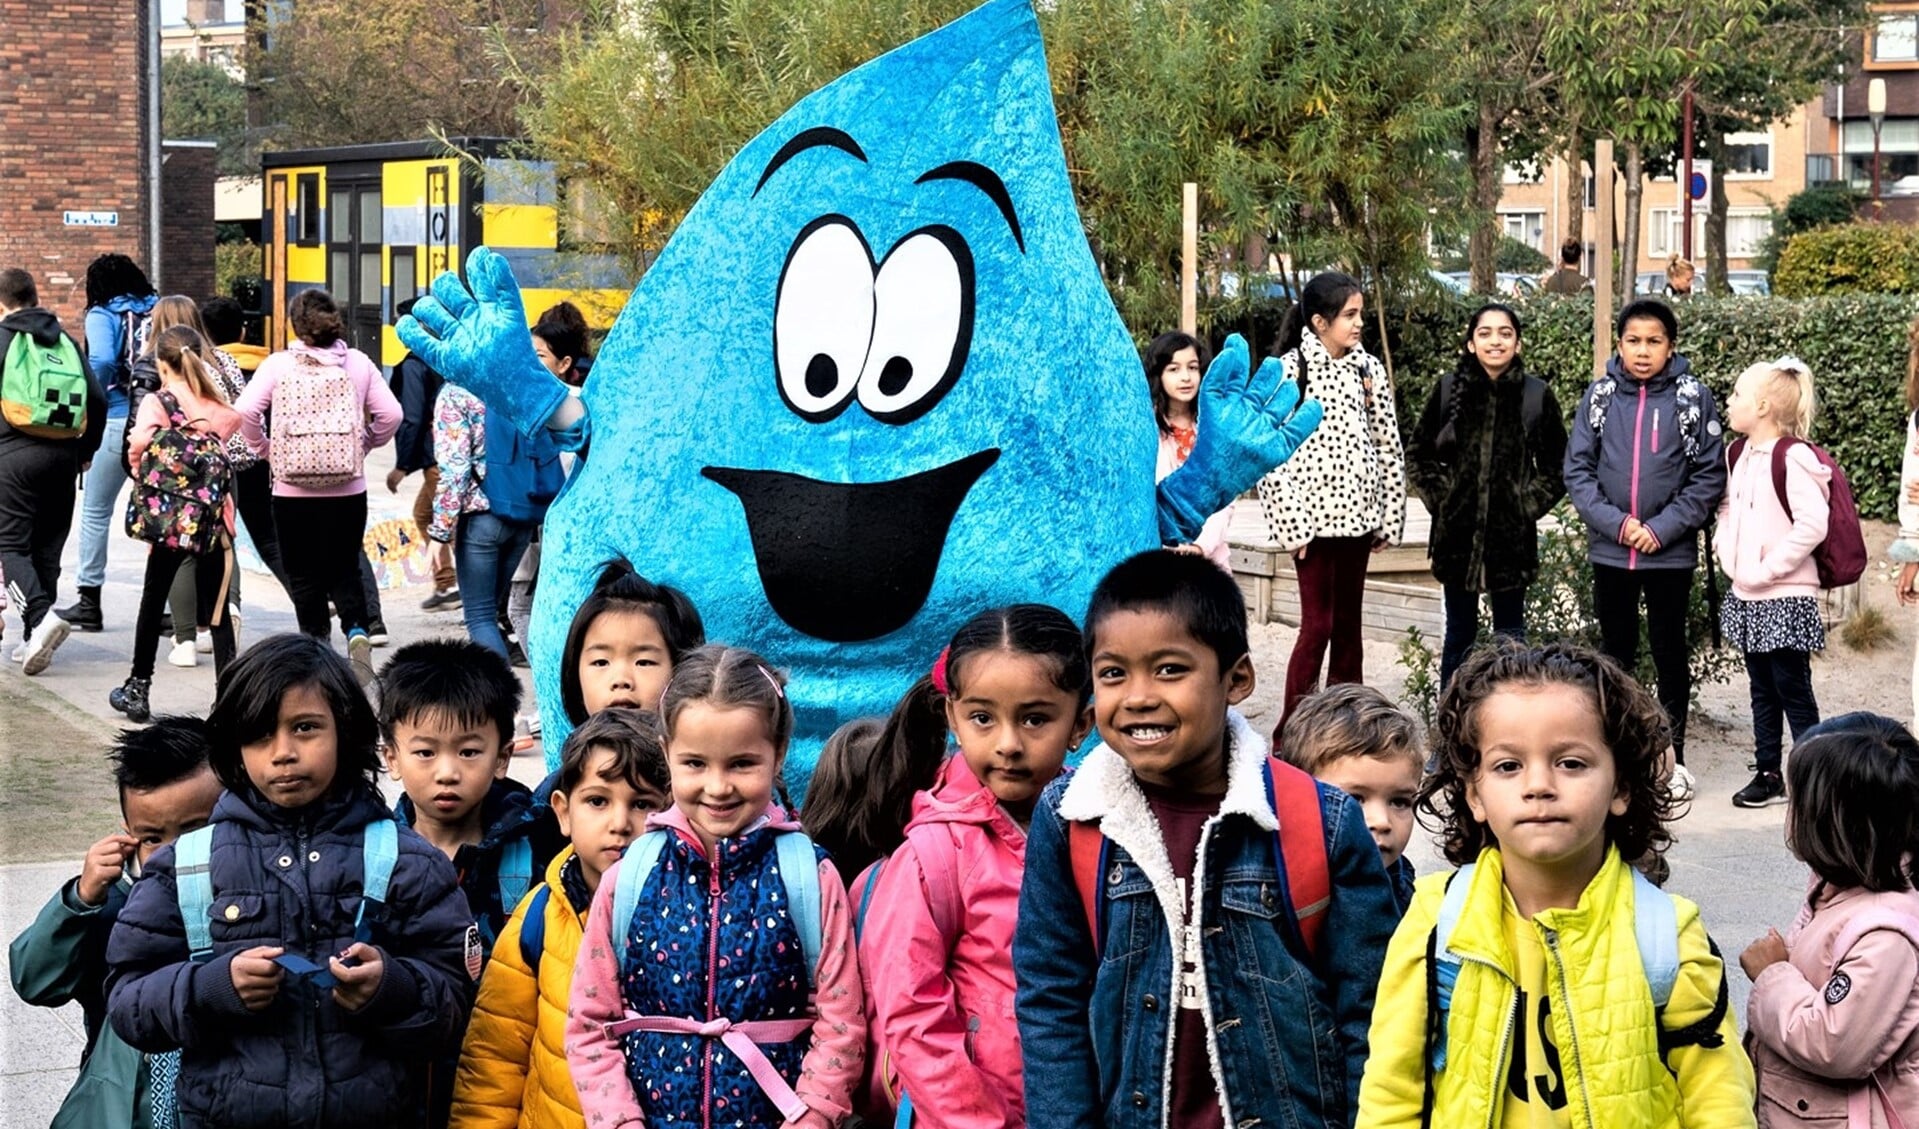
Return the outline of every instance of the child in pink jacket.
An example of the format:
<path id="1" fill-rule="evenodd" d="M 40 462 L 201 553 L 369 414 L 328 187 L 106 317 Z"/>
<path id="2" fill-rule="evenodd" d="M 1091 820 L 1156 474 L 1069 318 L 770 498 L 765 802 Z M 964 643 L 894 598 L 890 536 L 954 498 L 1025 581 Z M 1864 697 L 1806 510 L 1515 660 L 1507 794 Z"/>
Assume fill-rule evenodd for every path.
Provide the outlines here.
<path id="1" fill-rule="evenodd" d="M 1739 377 L 1728 403 L 1728 424 L 1746 438 L 1728 447 L 1728 486 L 1719 506 L 1714 548 L 1732 588 L 1720 611 L 1725 643 L 1743 652 L 1749 678 L 1757 773 L 1732 799 L 1736 807 L 1755 808 L 1786 802 L 1780 772 L 1783 716 L 1797 738 L 1820 720 L 1811 682 L 1810 654 L 1825 649 L 1818 571 L 1811 555 L 1827 536 L 1831 472 L 1804 442 L 1813 418 L 1814 392 L 1811 374 L 1801 361 L 1791 357 L 1751 366 Z"/>
<path id="2" fill-rule="evenodd" d="M 1027 603 L 980 613 L 962 626 L 934 668 L 934 675 L 895 709 L 944 713 L 946 728 L 920 727 L 923 737 L 944 744 L 948 728 L 959 745 L 932 790 L 916 794 L 904 844 L 855 882 L 863 916 L 860 944 L 874 1026 L 875 1082 L 889 1103 L 910 1102 L 916 1129 L 1017 1129 L 1026 1125 L 1011 949 L 1023 873 L 1026 831 L 1035 802 L 1091 728 L 1090 685 L 1081 635 L 1069 617 L 1052 607 Z"/>
<path id="3" fill-rule="evenodd" d="M 1856 712 L 1817 726 L 1799 741 L 1787 763 L 1791 796 L 1786 829 L 1787 847 L 1813 871 L 1807 902 L 1784 939 L 1773 930 L 1747 948 L 1740 961 L 1754 985 L 1748 1003 L 1748 1047 L 1758 1074 L 1758 1123 L 1764 1129 L 1817 1125 L 1861 1129 L 1899 1129 L 1919 1125 L 1919 894 L 1913 889 L 1916 816 L 1919 811 L 1919 743 L 1898 721 Z"/>
<path id="4" fill-rule="evenodd" d="M 648 818 L 648 832 L 607 871 L 592 899 L 570 991 L 565 1051 L 587 1125 L 595 1129 L 662 1124 L 745 1129 L 832 1129 L 848 1116 L 864 1060 L 866 1029 L 851 910 L 835 867 L 773 800 L 794 720 L 781 677 L 766 661 L 743 649 L 709 644 L 678 661 L 661 699 L 673 808 Z"/>

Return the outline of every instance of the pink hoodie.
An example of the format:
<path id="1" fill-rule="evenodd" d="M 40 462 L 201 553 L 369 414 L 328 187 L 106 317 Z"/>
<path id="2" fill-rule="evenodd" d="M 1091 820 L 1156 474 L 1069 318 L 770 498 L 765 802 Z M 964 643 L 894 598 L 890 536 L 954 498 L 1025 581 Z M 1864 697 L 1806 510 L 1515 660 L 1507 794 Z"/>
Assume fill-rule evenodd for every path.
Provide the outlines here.
<path id="1" fill-rule="evenodd" d="M 934 790 L 916 794 L 905 842 L 887 861 L 873 895 L 861 940 L 862 964 L 869 975 L 878 1041 L 912 1104 L 919 1129 L 1016 1129 L 1026 1124 L 1011 949 L 1017 918 L 1027 836 L 957 754 L 949 759 Z M 954 923 L 956 935 L 944 935 L 929 904 L 940 896 L 958 902 L 941 915 Z M 921 863 L 923 852 L 948 851 L 955 857 L 936 867 Z M 957 877 L 956 888 L 937 890 L 928 873 Z"/>
<path id="2" fill-rule="evenodd" d="M 1884 1129 L 1888 1124 L 1867 1078 L 1874 1076 L 1907 1126 L 1919 1126 L 1919 977 L 1919 934 L 1919 892 L 1876 893 L 1857 888 L 1817 893 L 1818 903 L 1803 908 L 1786 938 L 1790 959 L 1763 970 L 1753 984 L 1748 1004 L 1748 1047 L 1758 1075 L 1758 1125 L 1772 1129 L 1814 1124 L 1855 1129 Z"/>
<path id="3" fill-rule="evenodd" d="M 1820 595 L 1819 578 L 1811 553 L 1827 536 L 1831 471 L 1803 444 L 1795 444 L 1787 453 L 1786 485 L 1792 516 L 1781 506 L 1772 478 L 1773 443 L 1748 443 L 1736 465 L 1730 468 L 1726 492 L 1719 504 L 1714 548 L 1735 595 L 1746 601 Z"/>
<path id="4" fill-rule="evenodd" d="M 789 1081 L 809 1110 L 783 1129 L 832 1129 L 852 1111 L 851 1096 L 861 1077 L 866 1036 L 864 1004 L 855 951 L 852 916 L 842 880 L 830 860 L 820 863 L 821 949 L 815 978 L 816 1010 L 811 1045 L 804 1055 L 799 1079 Z M 645 1118 L 628 1076 L 621 1046 L 605 1036 L 601 1025 L 623 1018 L 624 1009 L 618 951 L 610 927 L 620 863 L 603 874 L 589 910 L 570 992 L 565 1051 L 587 1125 L 600 1129 L 644 1126 Z M 682 811 L 675 807 L 648 817 L 647 830 L 667 829 L 703 855 L 704 847 Z M 751 827 L 798 831 L 801 826 L 773 803 Z"/>
<path id="5" fill-rule="evenodd" d="M 371 451 L 390 441 L 402 421 L 402 409 L 371 358 L 339 341 L 321 349 L 296 341 L 286 350 L 272 355 L 262 362 L 234 407 L 241 417 L 241 432 L 249 446 L 263 458 L 271 460 L 270 437 L 264 425 L 280 377 L 296 363 L 293 354 L 302 352 L 324 357 L 342 366 L 355 385 L 368 418 L 363 450 Z M 343 483 L 320 487 L 309 487 L 274 481 L 272 491 L 277 497 L 349 497 L 367 491 L 363 473 Z"/>

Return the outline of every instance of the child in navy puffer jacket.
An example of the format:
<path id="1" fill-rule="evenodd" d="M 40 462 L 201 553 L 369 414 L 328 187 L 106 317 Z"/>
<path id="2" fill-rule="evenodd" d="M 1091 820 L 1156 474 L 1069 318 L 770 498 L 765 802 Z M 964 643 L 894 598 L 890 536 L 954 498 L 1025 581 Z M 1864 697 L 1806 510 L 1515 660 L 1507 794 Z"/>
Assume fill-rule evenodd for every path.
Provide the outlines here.
<path id="1" fill-rule="evenodd" d="M 177 1092 L 180 1125 L 247 1126 L 424 1125 L 428 1063 L 457 1052 L 479 966 L 479 939 L 449 860 L 408 828 L 397 828 L 385 899 L 367 897 L 372 841 L 383 839 L 392 819 L 377 790 L 377 721 L 346 662 L 318 638 L 284 635 L 263 640 L 227 670 L 209 720 L 213 741 L 211 763 L 226 790 L 215 809 L 208 852 L 210 952 L 195 960 L 179 893 L 191 872 L 175 866 L 192 836 L 155 854 L 127 899 L 107 948 L 109 1021 L 126 1042 L 151 1056 L 150 1093 Z"/>

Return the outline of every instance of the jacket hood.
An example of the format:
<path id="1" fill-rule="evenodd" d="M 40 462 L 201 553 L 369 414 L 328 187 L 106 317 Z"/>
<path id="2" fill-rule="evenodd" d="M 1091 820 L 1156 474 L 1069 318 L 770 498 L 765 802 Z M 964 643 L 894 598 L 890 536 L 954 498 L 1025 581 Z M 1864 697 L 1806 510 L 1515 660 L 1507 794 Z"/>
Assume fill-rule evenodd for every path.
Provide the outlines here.
<path id="1" fill-rule="evenodd" d="M 916 793 L 913 798 L 912 811 L 906 830 L 925 825 L 942 824 L 964 824 L 984 827 L 1015 842 L 1023 842 L 1024 836 L 990 789 L 980 782 L 962 755 L 955 751 L 947 760 L 933 789 Z"/>
<path id="2" fill-rule="evenodd" d="M 526 827 L 539 819 L 544 808 L 535 803 L 533 791 L 512 778 L 500 778 L 493 781 L 482 803 L 482 831 L 481 849 L 494 848 L 507 839 L 517 837 Z M 393 815 L 408 827 L 416 826 L 417 809 L 409 796 L 402 794 L 393 809 Z"/>
<path id="3" fill-rule="evenodd" d="M 686 842 L 704 855 L 704 848 L 701 838 L 681 809 L 675 804 L 662 811 L 651 814 L 646 821 L 646 830 L 667 830 L 675 832 Z M 776 802 L 771 802 L 761 816 L 738 834 L 737 838 L 765 829 L 781 832 L 800 831 L 802 826 Z"/>
<path id="4" fill-rule="evenodd" d="M 57 343 L 63 332 L 57 317 L 50 311 L 35 307 L 17 310 L 0 320 L 0 329 L 26 334 L 36 342 L 44 346 L 51 346 Z"/>
<path id="5" fill-rule="evenodd" d="M 325 347 L 315 347 L 298 340 L 293 341 L 289 346 L 289 351 L 308 354 L 338 363 L 343 362 L 349 352 L 350 347 L 344 339 L 340 339 Z"/>
<path id="6" fill-rule="evenodd" d="M 1650 393 L 1663 392 L 1675 386 L 1681 376 L 1689 374 L 1691 370 L 1689 360 L 1684 356 L 1675 352 L 1663 370 L 1643 383 Z M 1635 386 L 1640 383 L 1625 370 L 1620 357 L 1616 351 L 1607 361 L 1606 372 L 1623 387 Z"/>
<path id="7" fill-rule="evenodd" d="M 354 828 L 391 816 L 377 794 L 369 787 L 336 788 L 319 801 L 300 809 L 281 808 L 267 800 L 250 785 L 243 793 L 223 792 L 216 805 L 213 822 L 228 820 L 266 831 L 280 831 L 298 826 Z"/>
<path id="8" fill-rule="evenodd" d="M 120 295 L 109 298 L 103 308 L 114 314 L 134 313 L 143 314 L 150 313 L 159 298 L 156 293 L 142 296 Z"/>

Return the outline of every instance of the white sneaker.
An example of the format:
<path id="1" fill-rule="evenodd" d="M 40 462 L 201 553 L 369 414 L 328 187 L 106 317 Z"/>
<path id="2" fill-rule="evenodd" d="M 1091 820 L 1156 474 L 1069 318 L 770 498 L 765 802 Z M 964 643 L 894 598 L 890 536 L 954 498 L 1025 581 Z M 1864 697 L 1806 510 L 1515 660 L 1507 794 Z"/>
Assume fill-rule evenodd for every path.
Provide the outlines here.
<path id="1" fill-rule="evenodd" d="M 1694 797 L 1696 789 L 1696 778 L 1684 764 L 1675 764 L 1666 785 L 1669 797 L 1675 802 L 1689 801 Z"/>
<path id="2" fill-rule="evenodd" d="M 23 662 L 27 651 L 27 645 L 24 640 L 14 646 L 9 653 L 8 660 L 15 664 L 19 664 Z"/>
<path id="3" fill-rule="evenodd" d="M 229 620 L 236 651 L 238 650 L 242 624 L 242 613 L 238 604 L 229 604 Z"/>
<path id="4" fill-rule="evenodd" d="M 202 654 L 211 654 L 213 649 L 211 635 L 209 630 L 197 630 L 194 642 L 197 653 Z"/>
<path id="5" fill-rule="evenodd" d="M 196 640 L 186 640 L 177 643 L 172 647 L 168 655 L 168 661 L 170 665 L 183 668 L 192 668 L 198 665 L 198 654 Z"/>
<path id="6" fill-rule="evenodd" d="M 55 613 L 49 611 L 37 628 L 23 645 L 22 662 L 24 675 L 33 676 L 43 672 L 51 662 L 54 652 L 67 639 L 72 626 Z"/>

